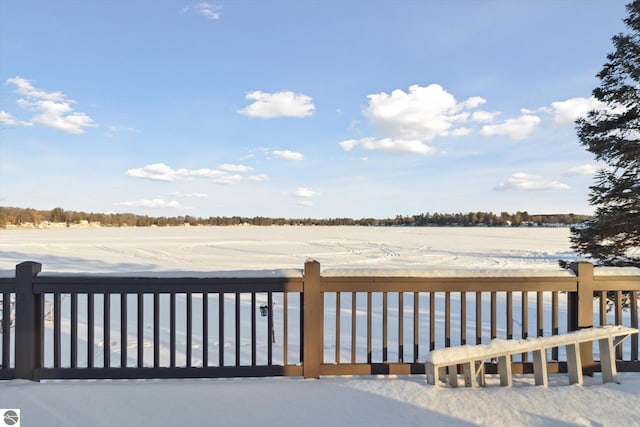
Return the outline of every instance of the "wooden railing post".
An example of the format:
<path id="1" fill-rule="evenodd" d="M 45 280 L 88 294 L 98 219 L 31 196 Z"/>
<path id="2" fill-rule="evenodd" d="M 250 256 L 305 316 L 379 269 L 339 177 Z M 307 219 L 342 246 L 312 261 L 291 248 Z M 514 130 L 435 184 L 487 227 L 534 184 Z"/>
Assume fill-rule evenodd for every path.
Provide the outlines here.
<path id="1" fill-rule="evenodd" d="M 324 345 L 323 341 L 324 333 L 323 334 L 324 312 L 323 295 L 321 291 L 320 263 L 316 261 L 307 261 L 304 266 L 303 293 L 304 303 L 303 308 L 304 312 L 303 345 L 304 352 L 303 369 L 304 378 L 320 378 L 320 366 L 323 360 L 323 349 Z"/>
<path id="2" fill-rule="evenodd" d="M 593 327 L 593 319 L 594 313 L 593 309 L 594 291 L 593 274 L 594 276 L 594 267 L 590 262 L 582 262 L 572 263 L 571 267 L 575 272 L 577 276 L 577 299 L 573 309 L 577 311 L 574 313 L 575 329 L 580 329 Z M 591 372 L 596 364 L 593 359 L 593 350 L 591 342 L 580 343 L 580 355 L 583 367 L 587 372 Z"/>
<path id="3" fill-rule="evenodd" d="M 16 265 L 16 307 L 15 330 L 15 378 L 35 380 L 34 370 L 41 367 L 42 361 L 41 341 L 42 337 L 42 295 L 34 295 L 33 290 L 33 279 L 41 270 L 41 263 L 28 261 Z"/>

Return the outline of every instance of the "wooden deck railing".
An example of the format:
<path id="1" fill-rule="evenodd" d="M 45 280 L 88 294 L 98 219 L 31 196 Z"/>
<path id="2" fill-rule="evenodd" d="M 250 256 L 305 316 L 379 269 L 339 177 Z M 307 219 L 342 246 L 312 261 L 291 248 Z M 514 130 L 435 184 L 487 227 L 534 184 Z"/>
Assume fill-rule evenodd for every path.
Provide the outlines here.
<path id="1" fill-rule="evenodd" d="M 0 294 L 2 298 L 0 379 L 145 378 L 235 377 L 240 376 L 297 376 L 395 374 L 425 373 L 424 360 L 429 350 L 456 345 L 486 343 L 495 338 L 516 339 L 531 336 L 549 336 L 581 328 L 609 324 L 638 327 L 638 296 L 640 277 L 637 270 L 615 270 L 599 276 L 590 263 L 575 263 L 572 271 L 525 275 L 507 275 L 501 270 L 471 275 L 460 272 L 441 277 L 424 275 L 404 278 L 392 273 L 381 276 L 352 272 L 322 272 L 318 261 L 308 261 L 299 277 L 219 278 L 159 278 L 40 275 L 41 265 L 30 261 L 17 265 L 15 278 L 0 278 Z M 619 371 L 640 371 L 637 335 L 616 352 Z M 548 358 L 548 372 L 566 372 L 566 357 L 555 347 Z M 587 370 L 598 370 L 591 345 L 581 346 L 582 361 Z M 533 371 L 528 353 L 512 360 L 513 373 Z"/>

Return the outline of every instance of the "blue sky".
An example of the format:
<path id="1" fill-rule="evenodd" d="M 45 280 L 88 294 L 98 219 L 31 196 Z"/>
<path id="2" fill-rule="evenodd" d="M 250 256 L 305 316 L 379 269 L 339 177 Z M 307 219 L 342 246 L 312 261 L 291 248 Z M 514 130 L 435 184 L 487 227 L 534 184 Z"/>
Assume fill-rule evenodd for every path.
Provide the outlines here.
<path id="1" fill-rule="evenodd" d="M 577 140 L 573 120 L 598 105 L 590 98 L 615 33 L 624 32 L 625 0 L 447 1 L 241 1 L 209 2 L 124 0 L 58 1 L 3 0 L 0 4 L 0 204 L 4 206 L 147 214 L 151 215 L 329 217 L 390 217 L 428 212 L 525 211 L 532 213 L 592 213 L 587 193 L 598 165 Z"/>

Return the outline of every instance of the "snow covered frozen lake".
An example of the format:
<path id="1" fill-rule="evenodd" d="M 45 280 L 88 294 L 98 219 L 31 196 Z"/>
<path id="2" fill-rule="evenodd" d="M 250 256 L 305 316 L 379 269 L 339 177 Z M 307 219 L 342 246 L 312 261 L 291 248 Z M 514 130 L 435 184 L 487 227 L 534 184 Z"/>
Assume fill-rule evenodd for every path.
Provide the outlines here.
<path id="1" fill-rule="evenodd" d="M 31 230 L 4 230 L 0 232 L 0 273 L 12 276 L 16 264 L 26 260 L 43 263 L 43 273 L 59 272 L 171 274 L 229 272 L 264 270 L 301 270 L 305 261 L 311 257 L 320 262 L 323 269 L 451 269 L 557 269 L 557 259 L 575 260 L 576 256 L 569 246 L 569 228 L 479 228 L 383 227 L 239 227 L 116 228 L 82 228 Z"/>
<path id="2" fill-rule="evenodd" d="M 515 376 L 513 388 L 497 387 L 497 379 L 488 377 L 489 387 L 482 389 L 455 389 L 427 386 L 424 376 L 323 378 L 317 381 L 291 378 L 137 381 L 52 381 L 35 383 L 19 380 L 0 382 L 0 408 L 20 408 L 23 425 L 154 425 L 306 425 L 315 426 L 338 425 L 360 426 L 395 425 L 519 425 L 552 426 L 561 425 L 604 426 L 640 425 L 640 375 L 620 374 L 621 384 L 601 384 L 599 374 L 585 378 L 585 386 L 569 385 L 566 375 L 552 375 L 549 388 L 534 387 L 532 376 Z M 342 227 L 183 227 L 177 228 L 99 228 L 0 231 L 0 275 L 13 276 L 16 263 L 31 260 L 43 263 L 43 274 L 69 273 L 174 276 L 301 274 L 306 259 L 317 259 L 324 270 L 393 270 L 403 272 L 458 270 L 462 274 L 480 274 L 484 270 L 505 271 L 516 270 L 559 271 L 557 259 L 574 260 L 567 228 L 416 228 Z"/>

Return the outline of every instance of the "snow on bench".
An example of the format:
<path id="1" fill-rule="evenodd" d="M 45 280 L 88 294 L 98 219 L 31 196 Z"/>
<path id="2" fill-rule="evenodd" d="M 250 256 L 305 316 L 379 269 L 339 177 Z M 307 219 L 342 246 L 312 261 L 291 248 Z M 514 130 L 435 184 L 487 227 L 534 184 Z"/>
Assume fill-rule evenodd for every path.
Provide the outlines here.
<path id="1" fill-rule="evenodd" d="M 511 355 L 532 352 L 534 361 L 534 372 L 536 385 L 548 386 L 546 350 L 553 347 L 566 346 L 567 354 L 567 367 L 571 384 L 583 384 L 583 379 L 579 343 L 598 341 L 603 382 L 615 382 L 617 376 L 615 361 L 614 348 L 631 335 L 640 332 L 635 328 L 609 325 L 602 327 L 589 328 L 558 335 L 517 340 L 494 339 L 488 344 L 458 346 L 433 350 L 427 355 L 426 364 L 427 383 L 432 384 L 445 385 L 447 381 L 451 387 L 458 387 L 457 365 L 462 363 L 465 382 L 465 386 L 474 387 L 478 385 L 484 386 L 484 360 L 498 358 L 498 371 L 501 386 L 512 386 Z"/>

